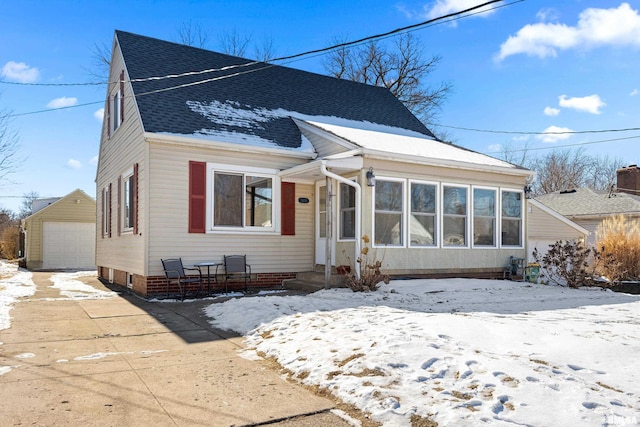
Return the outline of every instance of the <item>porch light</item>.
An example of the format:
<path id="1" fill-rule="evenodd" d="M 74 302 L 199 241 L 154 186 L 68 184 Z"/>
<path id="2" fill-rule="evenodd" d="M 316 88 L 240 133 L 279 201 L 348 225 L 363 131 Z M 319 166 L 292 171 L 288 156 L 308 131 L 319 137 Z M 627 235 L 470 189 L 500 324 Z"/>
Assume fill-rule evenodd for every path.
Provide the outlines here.
<path id="1" fill-rule="evenodd" d="M 531 198 L 531 196 L 532 190 L 531 185 L 525 185 L 524 190 L 526 200 L 527 199 Z"/>
<path id="2" fill-rule="evenodd" d="M 375 176 L 373 172 L 372 167 L 370 167 L 368 171 L 366 173 L 367 186 L 372 187 L 376 186 L 375 185 Z"/>

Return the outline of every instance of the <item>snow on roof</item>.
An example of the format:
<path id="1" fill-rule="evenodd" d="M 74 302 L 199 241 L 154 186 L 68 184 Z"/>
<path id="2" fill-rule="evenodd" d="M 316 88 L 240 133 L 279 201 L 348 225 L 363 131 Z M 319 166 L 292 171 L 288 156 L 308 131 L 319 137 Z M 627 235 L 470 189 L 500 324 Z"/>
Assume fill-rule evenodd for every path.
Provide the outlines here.
<path id="1" fill-rule="evenodd" d="M 351 142 L 363 148 L 383 152 L 415 156 L 431 159 L 463 162 L 470 164 L 516 169 L 517 166 L 495 158 L 450 144 L 444 143 L 415 132 L 407 131 L 403 133 L 401 129 L 378 125 L 368 126 L 363 122 L 358 122 L 364 126 L 354 127 L 343 126 L 316 121 L 306 120 L 310 124 Z"/>

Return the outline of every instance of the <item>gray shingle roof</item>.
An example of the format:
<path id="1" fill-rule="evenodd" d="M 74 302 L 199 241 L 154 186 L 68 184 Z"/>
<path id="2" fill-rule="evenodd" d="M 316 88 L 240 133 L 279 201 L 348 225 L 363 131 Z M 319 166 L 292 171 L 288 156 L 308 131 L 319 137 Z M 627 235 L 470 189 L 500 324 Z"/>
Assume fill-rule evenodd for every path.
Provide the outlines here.
<path id="1" fill-rule="evenodd" d="M 563 215 L 567 217 L 590 216 L 605 216 L 615 214 L 640 214 L 640 197 L 625 193 L 620 192 L 614 193 L 594 191 L 588 188 L 578 188 L 573 190 L 551 193 L 536 197 L 536 200 Z"/>
<path id="2" fill-rule="evenodd" d="M 299 148 L 302 142 L 299 129 L 289 117 L 291 112 L 311 116 L 330 116 L 356 121 L 364 121 L 411 130 L 433 138 L 432 133 L 400 102 L 387 89 L 334 78 L 286 67 L 262 63 L 197 75 L 132 83 L 144 128 L 147 132 L 189 135 L 203 135 L 221 133 L 228 135 L 244 135 L 264 139 L 284 148 Z M 137 79 L 248 64 L 253 61 L 121 31 L 116 31 L 116 38 L 121 50 L 130 79 Z M 231 77 L 145 95 L 146 93 L 223 76 Z"/>

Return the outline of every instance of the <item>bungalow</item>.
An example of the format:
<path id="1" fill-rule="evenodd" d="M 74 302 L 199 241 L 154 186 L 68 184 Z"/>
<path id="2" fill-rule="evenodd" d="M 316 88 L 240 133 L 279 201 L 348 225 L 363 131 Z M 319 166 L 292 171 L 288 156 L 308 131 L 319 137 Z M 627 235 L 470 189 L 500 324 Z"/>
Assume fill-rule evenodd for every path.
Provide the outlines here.
<path id="1" fill-rule="evenodd" d="M 323 265 L 327 269 L 349 263 L 360 252 L 361 236 L 370 236 L 370 248 L 383 263 L 384 270 L 391 275 L 500 275 L 510 256 L 525 258 L 525 187 L 532 174 L 529 170 L 439 140 L 386 89 L 265 63 L 257 62 L 116 30 L 115 34 L 96 182 L 98 199 L 96 259 L 100 277 L 144 295 L 160 293 L 165 285 L 161 258 L 181 257 L 185 264 L 221 260 L 225 254 L 246 254 L 256 285 L 273 285 Z"/>

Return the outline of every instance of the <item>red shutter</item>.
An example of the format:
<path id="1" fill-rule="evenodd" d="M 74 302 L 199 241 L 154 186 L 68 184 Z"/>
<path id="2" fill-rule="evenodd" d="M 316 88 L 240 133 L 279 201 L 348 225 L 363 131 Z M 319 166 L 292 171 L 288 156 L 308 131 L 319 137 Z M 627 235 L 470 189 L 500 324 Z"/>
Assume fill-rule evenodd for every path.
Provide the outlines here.
<path id="1" fill-rule="evenodd" d="M 135 162 L 134 166 L 133 181 L 133 187 L 131 190 L 133 193 L 133 205 L 132 209 L 133 221 L 133 231 L 134 235 L 138 235 L 139 230 L 138 225 L 138 205 L 139 207 L 138 198 L 138 176 L 139 164 Z"/>
<path id="2" fill-rule="evenodd" d="M 295 235 L 295 183 L 283 182 L 281 184 L 281 218 L 282 224 L 281 231 L 281 235 Z"/>
<path id="3" fill-rule="evenodd" d="M 122 70 L 120 76 L 120 122 L 121 124 L 124 120 L 124 70 Z"/>
<path id="4" fill-rule="evenodd" d="M 120 236 L 121 234 L 121 225 L 122 213 L 121 209 L 122 209 L 121 205 L 122 195 L 121 193 L 122 189 L 122 179 L 119 175 L 118 180 L 118 185 L 117 206 L 117 235 Z"/>
<path id="5" fill-rule="evenodd" d="M 102 229 L 101 234 L 102 238 L 104 238 L 106 233 L 105 234 L 105 230 L 106 220 L 105 215 L 106 199 L 105 190 L 103 187 L 102 191 L 102 195 L 101 200 L 102 200 L 101 205 L 102 210 L 101 215 L 101 227 Z"/>
<path id="6" fill-rule="evenodd" d="M 107 223 L 108 229 L 108 237 L 111 238 L 112 236 L 112 185 L 113 184 L 109 183 L 109 187 L 108 193 L 109 197 L 108 202 L 109 209 L 108 210 L 108 219 L 107 217 L 108 225 Z"/>
<path id="7" fill-rule="evenodd" d="M 189 161 L 189 220 L 188 229 L 189 233 L 205 233 L 206 201 L 206 162 Z"/>
<path id="8" fill-rule="evenodd" d="M 107 110 L 106 118 L 107 134 L 109 139 L 111 132 L 111 125 L 110 121 L 111 113 L 110 111 L 111 107 L 110 108 L 111 102 L 111 97 L 108 93 L 107 96 L 107 100 L 106 104 Z"/>

